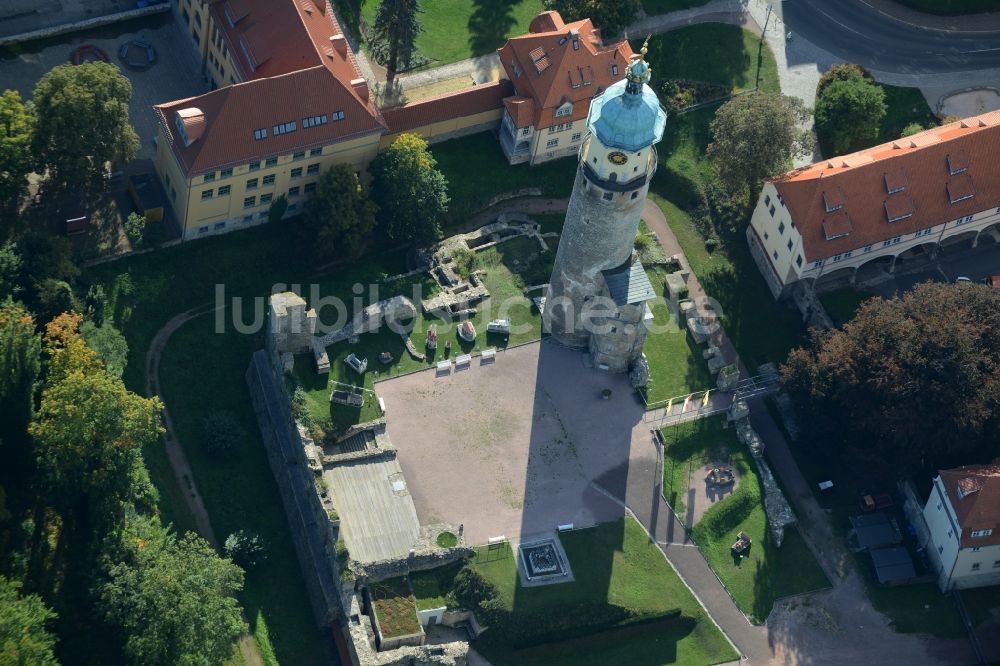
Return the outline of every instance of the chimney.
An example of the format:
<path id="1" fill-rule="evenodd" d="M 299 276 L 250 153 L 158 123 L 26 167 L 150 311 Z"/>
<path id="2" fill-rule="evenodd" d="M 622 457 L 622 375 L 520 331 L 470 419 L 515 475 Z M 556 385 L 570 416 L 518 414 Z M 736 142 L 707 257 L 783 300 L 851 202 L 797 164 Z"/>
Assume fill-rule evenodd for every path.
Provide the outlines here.
<path id="1" fill-rule="evenodd" d="M 363 101 L 367 101 L 369 97 L 369 91 L 367 81 L 363 78 L 359 78 L 351 81 L 350 84 L 356 93 Z"/>
<path id="2" fill-rule="evenodd" d="M 346 38 L 341 34 L 330 36 L 329 40 L 334 49 L 343 57 L 347 58 L 348 48 L 348 44 Z"/>

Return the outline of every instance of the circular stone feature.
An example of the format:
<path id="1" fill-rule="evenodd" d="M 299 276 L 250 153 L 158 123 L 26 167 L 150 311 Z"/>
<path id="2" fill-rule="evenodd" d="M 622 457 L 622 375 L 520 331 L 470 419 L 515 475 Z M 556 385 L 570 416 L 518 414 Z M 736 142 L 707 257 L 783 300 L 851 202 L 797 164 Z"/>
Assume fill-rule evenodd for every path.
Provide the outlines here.
<path id="1" fill-rule="evenodd" d="M 140 70 L 145 70 L 151 67 L 155 63 L 156 57 L 156 52 L 152 45 L 145 41 L 140 39 L 135 39 L 124 43 L 119 48 L 118 55 L 124 64 L 133 69 Z"/>

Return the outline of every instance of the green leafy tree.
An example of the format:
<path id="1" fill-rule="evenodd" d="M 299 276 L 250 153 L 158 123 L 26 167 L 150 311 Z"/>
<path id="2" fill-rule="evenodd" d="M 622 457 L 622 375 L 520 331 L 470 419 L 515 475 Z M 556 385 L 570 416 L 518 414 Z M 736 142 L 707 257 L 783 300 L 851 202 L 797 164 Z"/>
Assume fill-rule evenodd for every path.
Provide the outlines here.
<path id="1" fill-rule="evenodd" d="M 901 133 L 901 138 L 905 138 L 921 132 L 925 130 L 925 127 L 921 124 L 916 122 L 912 122 L 905 126 Z"/>
<path id="2" fill-rule="evenodd" d="M 388 240 L 403 243 L 428 244 L 434 242 L 440 234 L 440 223 L 448 208 L 447 180 L 436 168 L 436 161 L 427 149 L 427 142 L 416 135 L 403 133 L 373 161 L 370 170 L 374 176 L 373 196 L 379 208 L 377 219 Z"/>
<path id="3" fill-rule="evenodd" d="M 132 94 L 132 85 L 116 66 L 107 63 L 96 62 L 77 65 L 59 65 L 42 77 L 36 85 L 33 96 L 37 117 L 34 151 L 41 164 L 48 168 L 56 182 L 66 185 L 86 182 L 102 171 L 106 162 L 127 162 L 135 156 L 139 147 L 139 138 L 129 120 L 128 107 Z"/>
<path id="4" fill-rule="evenodd" d="M 46 628 L 46 624 L 55 619 L 56 615 L 37 595 L 19 595 L 20 583 L 0 576 L 0 664 L 15 666 L 54 666 L 58 664 L 54 654 L 55 638 Z"/>
<path id="5" fill-rule="evenodd" d="M 817 133 L 825 150 L 831 150 L 836 154 L 844 154 L 872 146 L 878 141 L 882 122 L 886 115 L 885 92 L 880 86 L 861 77 L 855 77 L 843 80 L 835 80 L 828 85 L 818 99 L 815 112 Z"/>
<path id="6" fill-rule="evenodd" d="M 13 442 L 23 439 L 25 429 L 30 421 L 34 405 L 34 394 L 41 367 L 41 338 L 36 333 L 31 315 L 19 304 L 8 302 L 0 306 L 0 442 Z"/>
<path id="7" fill-rule="evenodd" d="M 81 317 L 77 315 L 60 315 L 46 327 L 45 345 L 49 360 L 48 382 L 29 432 L 35 443 L 39 466 L 47 484 L 67 506 L 85 497 L 102 517 L 116 514 L 124 503 L 135 502 L 149 503 L 152 493 L 141 455 L 142 446 L 155 442 L 162 430 L 159 417 L 161 405 L 157 398 L 146 399 L 127 391 L 121 381 L 108 373 L 94 351 L 88 347 L 78 332 Z"/>
<path id="8" fill-rule="evenodd" d="M 287 196 L 283 194 L 273 200 L 269 208 L 269 222 L 273 224 L 281 221 L 286 213 L 288 206 Z"/>
<path id="9" fill-rule="evenodd" d="M 206 415 L 203 424 L 203 444 L 206 450 L 213 456 L 222 457 L 230 456 L 244 446 L 247 436 L 246 432 L 232 412 L 217 410 Z"/>
<path id="10" fill-rule="evenodd" d="M 0 245 L 0 301 L 16 295 L 21 289 L 19 282 L 21 278 L 22 259 L 16 245 L 13 241 L 9 240 Z"/>
<path id="11" fill-rule="evenodd" d="M 107 619 L 119 626 L 127 636 L 125 650 L 130 662 L 136 664 L 174 664 L 184 666 L 214 666 L 227 662 L 233 654 L 238 638 L 248 629 L 242 619 L 240 607 L 234 596 L 243 589 L 244 573 L 230 560 L 219 557 L 205 540 L 190 531 L 180 538 L 161 526 L 156 518 L 134 516 L 127 521 L 117 551 L 109 557 L 108 580 L 100 589 L 101 606 Z"/>
<path id="12" fill-rule="evenodd" d="M 90 286 L 85 298 L 86 317 L 99 327 L 104 324 L 104 317 L 107 306 L 107 298 L 103 286 L 99 284 L 95 284 Z"/>
<path id="13" fill-rule="evenodd" d="M 227 537 L 224 546 L 225 553 L 238 565 L 247 571 L 265 561 L 267 557 L 267 550 L 263 540 L 257 533 L 247 530 L 240 530 Z"/>
<path id="14" fill-rule="evenodd" d="M 608 36 L 618 35 L 629 25 L 634 21 L 641 7 L 641 0 L 545 0 L 544 5 L 546 9 L 558 11 L 566 22 L 570 22 L 590 18 L 595 26 L 600 29 L 603 35 Z"/>
<path id="15" fill-rule="evenodd" d="M 16 214 L 19 202 L 27 190 L 27 176 L 33 169 L 33 159 L 31 149 L 34 133 L 35 118 L 31 104 L 24 104 L 18 92 L 6 89 L 0 97 L 0 217 L 5 218 Z"/>
<path id="16" fill-rule="evenodd" d="M 422 11 L 419 0 L 381 0 L 375 16 L 373 31 L 375 38 L 383 43 L 386 50 L 387 88 L 391 89 L 395 77 L 401 66 L 405 69 L 409 67 L 416 49 L 416 38 L 424 30 L 416 15 Z"/>
<path id="17" fill-rule="evenodd" d="M 126 234 L 133 246 L 137 247 L 141 244 L 144 237 L 147 222 L 145 216 L 137 212 L 133 211 L 127 217 L 124 225 Z"/>
<path id="18" fill-rule="evenodd" d="M 731 195 L 755 195 L 762 179 L 778 174 L 790 167 L 793 155 L 812 150 L 812 140 L 809 132 L 800 127 L 808 118 L 808 113 L 803 107 L 800 100 L 777 94 L 755 93 L 734 98 L 720 107 L 711 124 L 713 140 L 706 152 L 716 165 L 720 179 Z"/>
<path id="19" fill-rule="evenodd" d="M 820 78 L 817 84 L 816 93 L 816 97 L 819 98 L 830 84 L 835 81 L 842 80 L 847 80 L 859 78 L 869 81 L 874 80 L 870 73 L 861 65 L 852 63 L 837 63 L 832 65 Z"/>
<path id="20" fill-rule="evenodd" d="M 322 174 L 315 196 L 307 202 L 299 228 L 299 237 L 319 261 L 327 261 L 337 258 L 357 260 L 369 246 L 375 226 L 376 205 L 353 169 L 346 165 L 336 165 Z"/>
<path id="21" fill-rule="evenodd" d="M 80 327 L 80 333 L 88 346 L 95 351 L 98 357 L 103 363 L 107 372 L 114 377 L 119 378 L 121 377 L 127 364 L 128 348 L 127 342 L 123 334 L 115 328 L 110 323 L 106 323 L 102 326 L 98 326 L 92 321 L 84 321 Z"/>
<path id="22" fill-rule="evenodd" d="M 873 298 L 862 304 L 852 320 L 837 332 L 815 333 L 809 347 L 792 351 L 782 370 L 782 381 L 807 417 L 802 420 L 809 433 L 808 438 L 859 470 L 875 469 L 898 476 L 1000 457 L 1000 296 L 984 285 L 923 283 L 899 299 L 887 300 Z"/>

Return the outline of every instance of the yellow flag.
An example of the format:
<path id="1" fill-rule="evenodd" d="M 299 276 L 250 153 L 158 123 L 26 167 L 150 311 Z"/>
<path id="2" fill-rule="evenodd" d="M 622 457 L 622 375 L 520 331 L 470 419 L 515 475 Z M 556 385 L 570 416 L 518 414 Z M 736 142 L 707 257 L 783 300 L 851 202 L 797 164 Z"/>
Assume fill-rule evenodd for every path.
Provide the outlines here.
<path id="1" fill-rule="evenodd" d="M 704 397 L 702 403 L 702 407 L 704 407 L 708 405 L 709 400 L 710 390 L 707 390 L 704 395 Z"/>

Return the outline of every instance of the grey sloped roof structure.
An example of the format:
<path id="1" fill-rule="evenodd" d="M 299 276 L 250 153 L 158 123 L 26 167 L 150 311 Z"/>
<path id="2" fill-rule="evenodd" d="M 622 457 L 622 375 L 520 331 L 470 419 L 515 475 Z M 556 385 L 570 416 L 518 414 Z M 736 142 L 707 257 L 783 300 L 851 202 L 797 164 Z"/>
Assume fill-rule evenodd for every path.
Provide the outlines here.
<path id="1" fill-rule="evenodd" d="M 642 264 L 637 258 L 631 258 L 623 264 L 613 269 L 602 271 L 611 298 L 618 305 L 638 304 L 653 299 L 656 295 Z"/>

